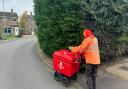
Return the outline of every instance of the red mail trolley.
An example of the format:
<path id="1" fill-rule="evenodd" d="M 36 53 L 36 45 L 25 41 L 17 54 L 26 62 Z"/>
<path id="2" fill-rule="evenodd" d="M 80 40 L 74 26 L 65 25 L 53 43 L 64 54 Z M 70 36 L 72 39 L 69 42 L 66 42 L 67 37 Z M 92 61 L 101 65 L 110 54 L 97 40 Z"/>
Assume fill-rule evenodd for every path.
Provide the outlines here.
<path id="1" fill-rule="evenodd" d="M 77 53 L 73 53 L 67 50 L 60 50 L 53 53 L 53 67 L 55 71 L 54 77 L 56 81 L 62 81 L 63 85 L 67 87 L 68 86 L 71 79 L 76 80 L 77 78 L 77 74 L 79 70 L 80 62 L 80 55 Z"/>

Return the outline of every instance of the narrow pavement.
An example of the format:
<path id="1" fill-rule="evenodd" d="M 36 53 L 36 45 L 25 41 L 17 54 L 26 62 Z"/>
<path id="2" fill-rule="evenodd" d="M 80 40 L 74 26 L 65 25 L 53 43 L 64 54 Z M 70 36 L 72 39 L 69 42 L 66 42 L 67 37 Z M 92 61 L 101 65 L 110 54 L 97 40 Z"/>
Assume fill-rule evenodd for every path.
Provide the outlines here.
<path id="1" fill-rule="evenodd" d="M 37 40 L 36 37 L 35 37 L 28 39 L 24 39 L 16 40 L 11 42 L 0 44 L 0 89 L 68 89 L 64 87 L 63 87 L 61 83 L 55 81 L 53 77 L 53 72 L 48 71 L 47 68 L 45 64 L 42 64 L 42 62 L 37 54 L 35 53 Z"/>

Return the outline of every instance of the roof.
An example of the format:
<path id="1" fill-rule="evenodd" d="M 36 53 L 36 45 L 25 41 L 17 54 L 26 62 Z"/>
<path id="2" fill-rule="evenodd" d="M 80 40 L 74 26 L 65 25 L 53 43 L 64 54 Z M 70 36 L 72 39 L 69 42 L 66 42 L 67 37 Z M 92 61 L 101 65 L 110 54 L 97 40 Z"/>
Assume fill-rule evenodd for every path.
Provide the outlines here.
<path id="1" fill-rule="evenodd" d="M 29 20 L 34 21 L 34 15 L 27 15 L 26 17 L 26 21 L 31 21 Z"/>
<path id="2" fill-rule="evenodd" d="M 5 12 L 5 16 L 10 17 L 18 17 L 17 13 L 7 12 Z M 4 12 L 0 12 L 0 17 L 3 17 L 4 16 Z"/>
<path id="3" fill-rule="evenodd" d="M 27 18 L 32 19 L 34 18 L 34 15 L 27 15 Z"/>

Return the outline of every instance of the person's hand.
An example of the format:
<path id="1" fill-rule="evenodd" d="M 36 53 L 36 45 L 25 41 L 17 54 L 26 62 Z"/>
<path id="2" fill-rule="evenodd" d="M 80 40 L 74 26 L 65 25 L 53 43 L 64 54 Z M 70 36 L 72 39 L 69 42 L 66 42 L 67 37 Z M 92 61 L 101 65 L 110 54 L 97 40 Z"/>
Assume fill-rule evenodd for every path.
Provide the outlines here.
<path id="1" fill-rule="evenodd" d="M 71 48 L 73 47 L 69 46 L 69 50 L 73 49 Z"/>

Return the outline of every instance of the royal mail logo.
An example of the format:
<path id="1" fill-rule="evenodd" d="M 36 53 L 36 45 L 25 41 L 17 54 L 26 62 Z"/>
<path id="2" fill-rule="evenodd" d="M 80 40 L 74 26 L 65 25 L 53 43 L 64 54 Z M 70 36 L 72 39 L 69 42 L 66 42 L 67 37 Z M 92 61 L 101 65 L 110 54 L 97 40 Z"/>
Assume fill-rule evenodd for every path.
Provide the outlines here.
<path id="1" fill-rule="evenodd" d="M 60 63 L 58 65 L 59 69 L 61 69 L 61 71 L 64 67 L 62 61 L 60 61 Z"/>

